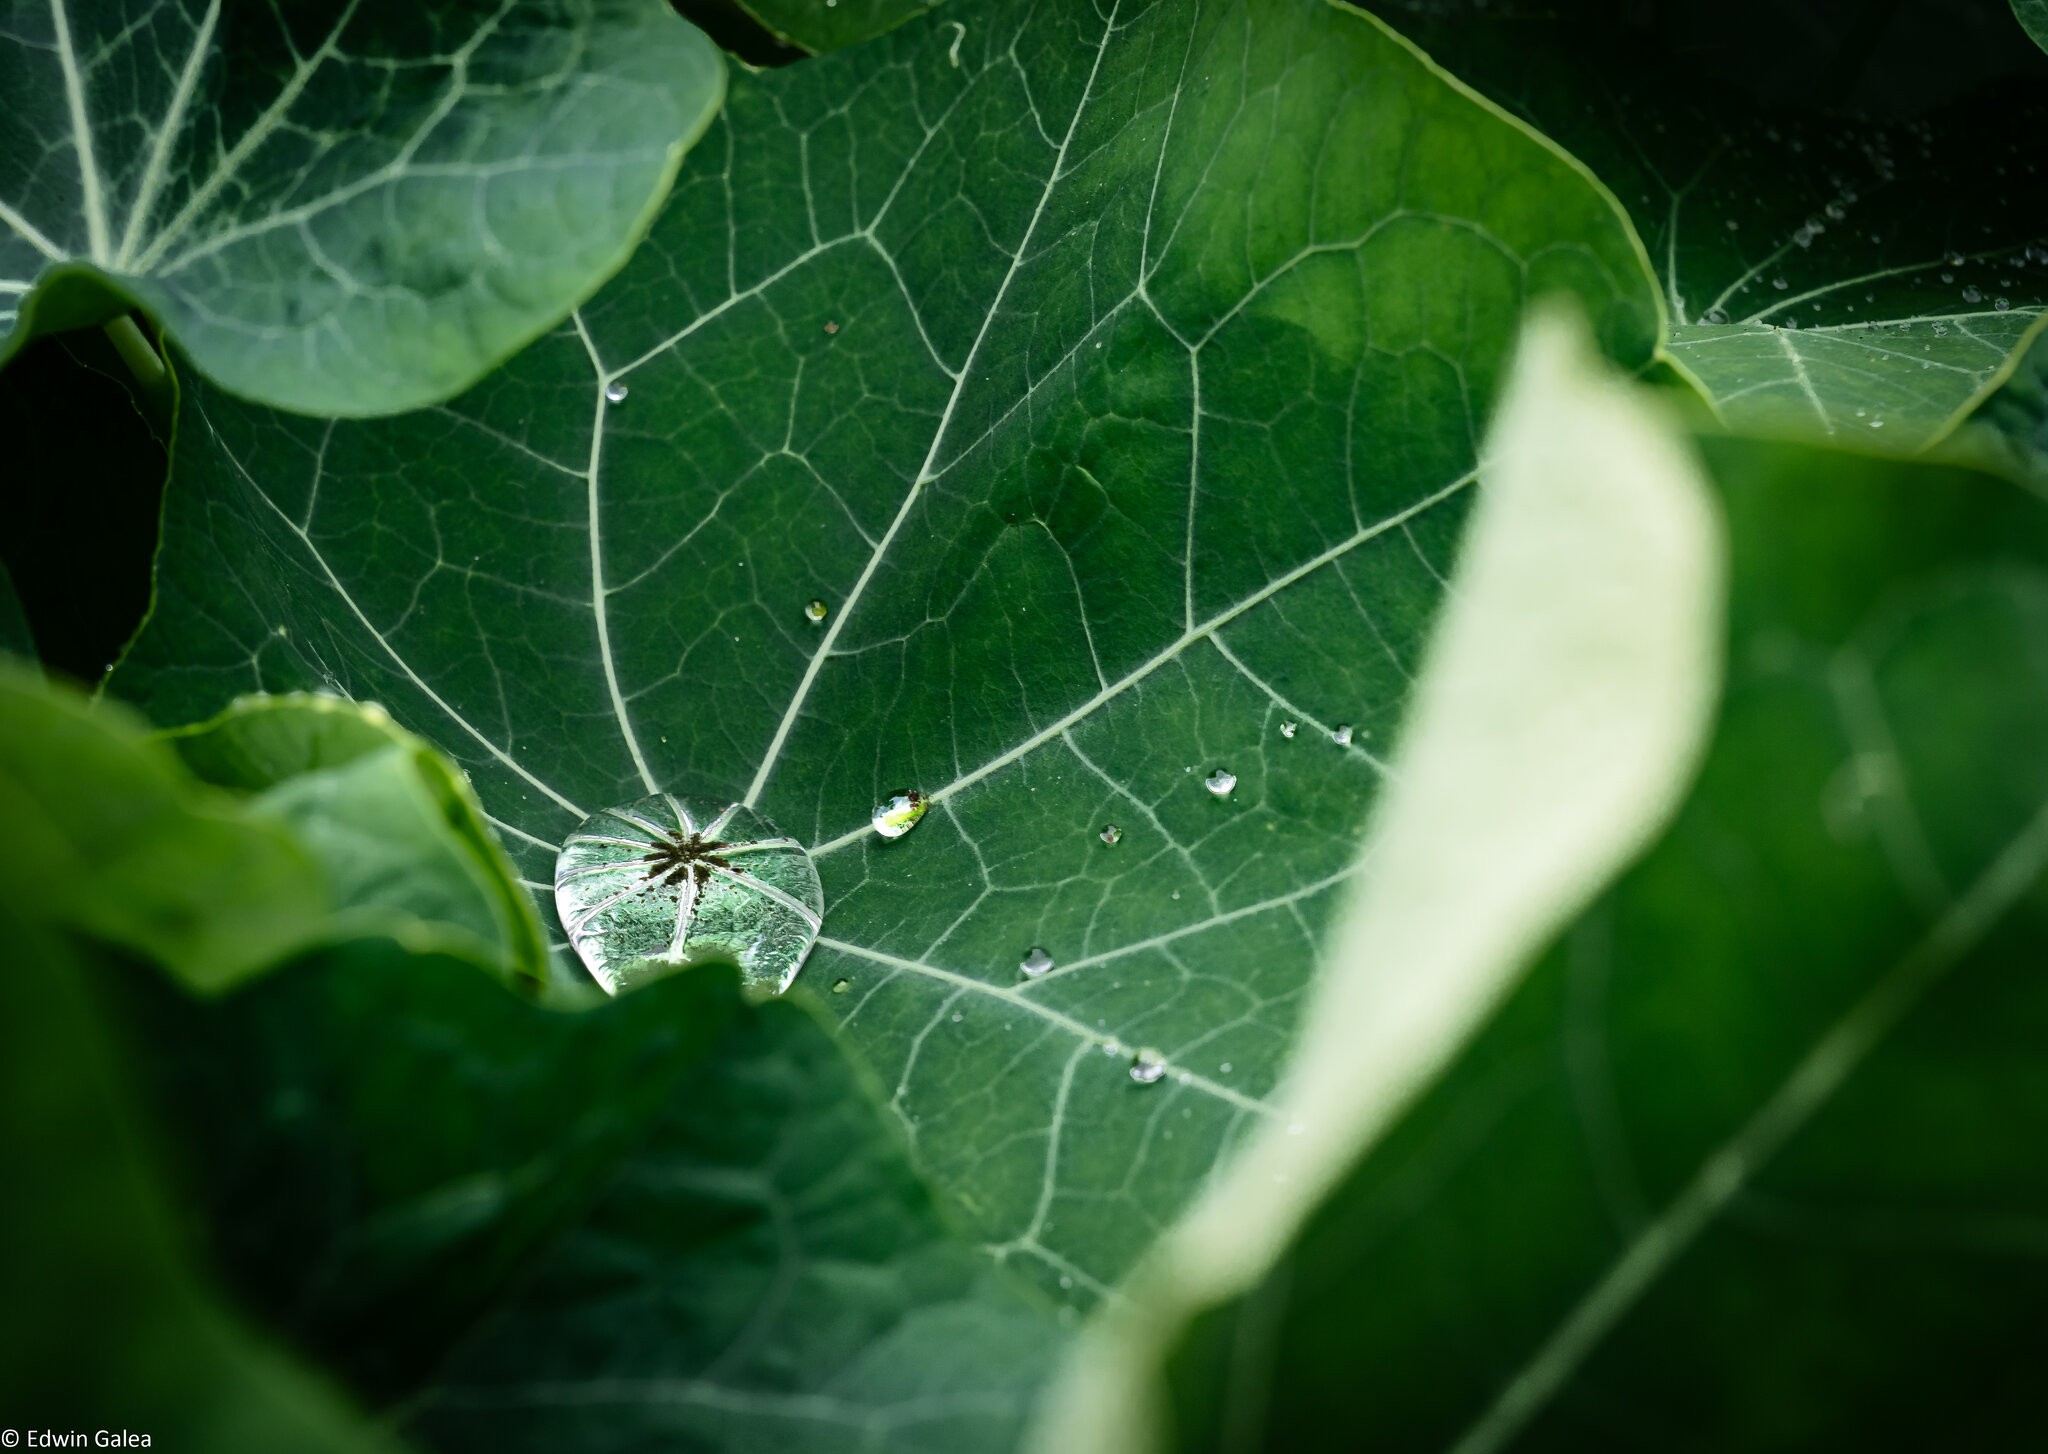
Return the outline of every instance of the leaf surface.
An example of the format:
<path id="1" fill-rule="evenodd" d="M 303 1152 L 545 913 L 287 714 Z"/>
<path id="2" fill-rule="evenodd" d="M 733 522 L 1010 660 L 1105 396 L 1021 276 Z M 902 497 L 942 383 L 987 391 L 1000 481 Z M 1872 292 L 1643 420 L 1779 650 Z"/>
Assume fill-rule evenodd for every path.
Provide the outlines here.
<path id="1" fill-rule="evenodd" d="M 233 391 L 286 408 L 349 417 L 414 407 L 455 394 L 561 318 L 630 254 L 689 144 L 717 110 L 723 65 L 711 43 L 655 0 L 470 0 L 424 7 L 395 0 L 323 0 L 279 6 L 244 0 L 173 0 L 169 3 L 10 0 L 0 14 L 0 92 L 10 99 L 0 130 L 0 361 L 35 334 L 102 321 L 136 304 L 160 318 L 207 375 Z"/>
<path id="2" fill-rule="evenodd" d="M 1745 64 L 1724 77 L 1646 45 L 1596 2 L 1517 10 L 1473 0 L 1387 0 L 1373 5 L 1442 64 L 1536 126 L 1588 164 L 1628 210 L 1657 268 L 1673 327 L 1665 352 L 1701 386 L 1724 420 L 1741 429 L 1826 435 L 1893 451 L 1915 451 L 1943 437 L 2003 381 L 2048 298 L 2048 199 L 2032 139 L 2048 121 L 2040 78 L 1986 86 L 1923 117 L 1877 118 L 1827 106 L 1809 85 L 1804 102 L 1756 96 Z"/>
<path id="3" fill-rule="evenodd" d="M 165 721 L 200 715 L 237 690 L 319 684 L 382 703 L 463 763 L 535 892 L 550 892 L 556 846 L 588 812 L 660 791 L 752 802 L 813 850 L 825 885 L 825 928 L 801 981 L 822 992 L 970 1233 L 1059 1296 L 1086 1303 L 1110 1287 L 1268 1106 L 1450 569 L 1484 426 L 1526 301 L 1564 292 L 1629 367 L 1650 361 L 1659 319 L 1643 258 L 1613 204 L 1562 156 L 1447 81 L 1372 19 L 1308 0 L 1149 6 L 1053 0 L 1033 7 L 958 4 L 857 51 L 741 81 L 633 265 L 563 329 L 450 407 L 386 423 L 332 427 L 257 410 L 195 386 L 180 436 L 155 618 L 117 680 Z M 930 795 L 923 824 L 893 843 L 869 831 L 873 806 L 902 787 Z M 1168 1065 L 1151 1084 L 1129 1073 L 1148 1047 Z M 1037 946 L 1057 967 L 1027 980 L 1019 963 Z"/>
<path id="4" fill-rule="evenodd" d="M 1308 1447 L 1334 1422 L 1369 1408 L 1385 1449 L 1794 1448 L 1996 1443 L 2024 1424 L 2035 1370 L 2030 1330 L 2047 1286 L 2037 1238 L 2048 1204 L 2038 1145 L 2044 994 L 2038 968 L 2048 935 L 2048 768 L 2030 746 L 2048 726 L 2048 519 L 2038 498 L 1984 474 L 1799 446 L 1709 439 L 1704 446 L 1731 529 L 1728 688 L 1700 780 L 1663 840 L 1555 944 L 1450 1073 L 1328 1200 L 1269 1279 L 1189 1332 L 1174 1363 L 1166 1448 Z"/>

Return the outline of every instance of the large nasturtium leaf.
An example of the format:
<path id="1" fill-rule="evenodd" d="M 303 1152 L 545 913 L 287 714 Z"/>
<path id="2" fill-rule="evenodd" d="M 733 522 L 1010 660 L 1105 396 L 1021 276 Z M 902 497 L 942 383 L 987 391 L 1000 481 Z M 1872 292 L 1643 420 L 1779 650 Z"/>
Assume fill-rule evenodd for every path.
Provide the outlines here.
<path id="1" fill-rule="evenodd" d="M 2048 181 L 2036 141 L 2048 120 L 2040 79 L 1990 86 L 1923 117 L 1883 120 L 1849 112 L 1762 101 L 1736 77 L 1716 77 L 1639 43 L 1601 0 L 1516 8 L 1474 0 L 1366 0 L 1446 67 L 1544 131 L 1586 163 L 1629 209 L 1661 279 L 1673 328 L 1666 349 L 1734 427 L 1861 438 L 1890 451 L 1915 451 L 1944 436 L 2001 382 L 2048 296 Z"/>
<path id="2" fill-rule="evenodd" d="M 2048 51 L 2048 0 L 2010 0 L 2014 13 L 2028 33 L 2044 51 Z"/>
<path id="3" fill-rule="evenodd" d="M 835 51 L 872 39 L 936 7 L 942 0 L 736 0 L 741 8 L 783 39 L 816 53 Z"/>
<path id="4" fill-rule="evenodd" d="M 255 0 L 6 1 L 0 29 L 0 360 L 36 334 L 101 321 L 135 304 L 161 319 L 206 374 L 232 390 L 286 408 L 347 417 L 418 407 L 461 390 L 562 317 L 630 255 L 685 151 L 718 108 L 724 68 L 714 46 L 657 0 L 333 0 L 268 5 Z"/>
<path id="5" fill-rule="evenodd" d="M 588 1013 L 546 1011 L 505 992 L 472 965 L 368 940 L 286 969 L 222 1001 L 202 1005 L 140 980 L 115 987 L 139 1031 L 131 1045 L 181 1142 L 215 1254 L 273 1324 L 326 1361 L 428 1447 L 521 1450 L 665 1447 L 947 1453 L 1008 1448 L 1062 1335 L 1053 1308 L 1021 1293 L 947 1227 L 879 1101 L 811 1014 L 789 1002 L 742 1007 L 731 969 L 690 971 Z"/>
<path id="6" fill-rule="evenodd" d="M 1706 441 L 1731 528 L 1728 688 L 1701 779 L 1665 838 L 1553 947 L 1455 1069 L 1329 1200 L 1270 1279 L 1193 1330 L 1175 1366 L 1168 1448 L 1325 1448 L 1327 1429 L 1370 1418 L 1375 1448 L 1425 1450 L 1999 1446 L 2033 1419 L 2048 1179 L 2040 1149 L 2048 1004 L 2048 758 L 2048 507 L 2023 489 L 1965 471 L 1791 445 Z"/>
<path id="7" fill-rule="evenodd" d="M 534 891 L 550 898 L 556 847 L 587 813 L 660 791 L 751 802 L 814 851 L 825 889 L 825 928 L 800 982 L 823 992 L 972 1235 L 1063 1297 L 1092 1301 L 1179 1212 L 1232 1140 L 1265 1115 L 1454 557 L 1481 436 L 1525 303 L 1563 292 L 1625 365 L 1653 357 L 1658 305 L 1639 246 L 1608 199 L 1549 145 L 1452 84 L 1371 18 L 1310 0 L 1133 7 L 1060 0 L 1031 8 L 961 2 L 861 49 L 736 82 L 726 111 L 628 271 L 563 329 L 446 409 L 339 428 L 259 410 L 194 385 L 179 435 L 154 620 L 114 681 L 166 721 L 202 714 L 236 691 L 318 684 L 379 702 L 463 763 Z M 923 823 L 895 842 L 869 831 L 874 805 L 904 787 L 930 796 Z M 1142 1049 L 1166 1060 L 1149 1083 L 1129 1073 Z M 1038 946 L 1057 967 L 1027 980 L 1019 963 Z"/>

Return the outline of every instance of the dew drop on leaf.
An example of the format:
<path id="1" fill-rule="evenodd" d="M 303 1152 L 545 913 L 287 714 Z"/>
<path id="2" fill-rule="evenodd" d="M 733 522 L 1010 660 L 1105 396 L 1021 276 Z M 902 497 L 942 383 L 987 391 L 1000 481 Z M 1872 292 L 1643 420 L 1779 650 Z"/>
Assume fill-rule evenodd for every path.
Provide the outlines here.
<path id="1" fill-rule="evenodd" d="M 1980 303 L 1983 298 L 1982 292 L 1974 285 L 1966 285 L 1962 291 L 1962 297 L 1965 302 L 1972 304 Z"/>
<path id="2" fill-rule="evenodd" d="M 1104 825 L 1099 836 L 1101 841 L 1107 845 L 1113 846 L 1119 843 L 1123 834 L 1121 828 L 1114 824 Z"/>
<path id="3" fill-rule="evenodd" d="M 1021 972 L 1027 976 L 1036 977 L 1044 975 L 1054 967 L 1054 959 L 1042 946 L 1032 946 L 1023 957 L 1019 966 Z"/>
<path id="4" fill-rule="evenodd" d="M 614 381 L 606 386 L 604 393 L 606 400 L 610 403 L 616 405 L 624 402 L 629 395 L 629 387 L 624 381 Z"/>
<path id="5" fill-rule="evenodd" d="M 834 981 L 831 987 L 831 992 L 836 995 L 846 993 L 850 987 L 850 981 L 843 977 Z"/>
<path id="6" fill-rule="evenodd" d="M 602 811 L 580 823 L 559 851 L 555 873 L 556 906 L 570 943 L 596 980 L 613 994 L 663 973 L 668 966 L 728 958 L 737 962 L 748 985 L 774 994 L 788 988 L 821 929 L 823 899 L 817 872 L 807 851 L 760 813 L 740 805 L 662 793 Z"/>
<path id="7" fill-rule="evenodd" d="M 1132 1080 L 1140 1084 L 1152 1084 L 1161 1080 L 1166 1072 L 1166 1060 L 1156 1051 L 1148 1048 L 1139 1050 L 1133 1060 L 1129 1072 Z"/>
<path id="8" fill-rule="evenodd" d="M 1279 730 L 1283 738 L 1291 739 L 1295 736 L 1298 729 L 1296 721 L 1286 720 L 1280 723 Z"/>
<path id="9" fill-rule="evenodd" d="M 822 623 L 827 617 L 829 608 L 823 600 L 814 598 L 807 603 L 804 612 L 807 619 L 814 623 Z"/>
<path id="10" fill-rule="evenodd" d="M 1728 323 L 1728 316 L 1725 310 L 1715 307 L 1708 310 L 1703 316 L 1702 322 L 1714 325 L 1722 325 Z"/>
<path id="11" fill-rule="evenodd" d="M 1212 794 L 1220 798 L 1228 796 L 1234 789 L 1238 781 L 1235 775 L 1226 769 L 1218 767 L 1204 781 L 1204 786 Z"/>
<path id="12" fill-rule="evenodd" d="M 1350 746 L 1353 740 L 1354 730 L 1351 724 L 1345 723 L 1336 725 L 1332 733 L 1332 738 L 1336 745 L 1343 746 Z"/>
<path id="13" fill-rule="evenodd" d="M 1777 290 L 1782 291 L 1786 290 L 1789 286 L 1788 281 L 1782 277 L 1774 277 L 1772 280 L 1772 287 Z"/>
<path id="14" fill-rule="evenodd" d="M 1999 312 L 2009 311 L 2011 304 L 2008 298 L 2002 296 L 1994 299 L 1994 308 Z"/>
<path id="15" fill-rule="evenodd" d="M 914 790 L 898 790 L 875 808 L 872 815 L 872 827 L 884 839 L 898 839 L 908 833 L 926 813 L 930 802 L 924 793 Z"/>

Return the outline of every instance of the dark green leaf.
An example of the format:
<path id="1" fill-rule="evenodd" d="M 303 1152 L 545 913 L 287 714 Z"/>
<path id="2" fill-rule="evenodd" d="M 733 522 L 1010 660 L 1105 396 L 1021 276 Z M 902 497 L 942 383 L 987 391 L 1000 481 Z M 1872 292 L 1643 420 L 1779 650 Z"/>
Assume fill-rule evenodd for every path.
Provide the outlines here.
<path id="1" fill-rule="evenodd" d="M 2028 484 L 2038 492 L 2048 495 L 2048 346 L 2039 335 L 2022 351 L 2008 380 L 1984 402 L 1956 435 L 1956 452 L 1964 458 L 1974 457 Z"/>
<path id="2" fill-rule="evenodd" d="M 2048 50 L 2048 0 L 2010 0 L 2014 13 L 2028 33 L 2044 50 Z"/>
<path id="3" fill-rule="evenodd" d="M 201 715 L 238 691 L 321 683 L 379 702 L 465 765 L 534 891 L 550 894 L 556 846 L 587 812 L 661 790 L 755 802 L 817 854 L 828 907 L 805 983 L 848 988 L 829 1002 L 976 1238 L 1068 1299 L 1092 1301 L 1178 1212 L 1240 1131 L 1263 1118 L 1449 570 L 1481 434 L 1526 299 L 1561 291 L 1584 305 L 1609 352 L 1638 367 L 1653 356 L 1658 312 L 1644 261 L 1621 217 L 1565 158 L 1452 85 L 1371 19 L 1310 0 L 1111 9 L 1069 0 L 1031 8 L 961 2 L 857 51 L 742 80 L 634 264 L 565 329 L 448 408 L 376 425 L 328 428 L 193 390 L 169 513 L 157 614 L 119 682 L 167 718 Z M 885 794 L 912 786 L 936 805 L 910 837 L 885 843 L 866 826 Z M 1128 1073 L 1140 1047 L 1167 1057 L 1156 1084 Z M 1037 945 L 1059 968 L 1027 982 L 1019 963 Z M 1239 779 L 1222 798 L 1203 787 L 1218 767 Z"/>
<path id="4" fill-rule="evenodd" d="M 1884 120 L 1808 101 L 1759 100 L 1749 58 L 1725 78 L 1644 41 L 1598 0 L 1525 10 L 1474 0 L 1374 0 L 1443 65 L 1526 118 L 1586 162 L 1630 212 L 1661 277 L 1673 327 L 1668 356 L 1699 383 L 1730 425 L 1769 431 L 1818 432 L 1891 450 L 1915 451 L 1944 436 L 1998 385 L 2048 294 L 2048 190 L 2034 139 L 2048 122 L 2040 77 L 1981 87 L 1927 116 Z"/>
<path id="5" fill-rule="evenodd" d="M 316 0 L 279 7 L 248 0 L 177 0 L 163 4 L 8 0 L 0 24 L 0 280 L 0 359 L 35 334 L 107 320 L 134 302 L 156 314 L 211 378 L 239 393 L 294 409 L 352 417 L 413 407 L 457 393 L 551 325 L 623 262 L 720 98 L 723 65 L 713 46 L 656 0 L 442 0 L 426 7 L 397 0 Z"/>
<path id="6" fill-rule="evenodd" d="M 140 1053 L 161 1101 L 182 1127 L 220 1255 L 271 1317 L 405 1417 L 434 1447 L 515 1450 L 674 1448 L 959 1451 L 1007 1447 L 1059 1337 L 1052 1313 L 1023 1299 L 942 1223 L 875 1099 L 812 1016 L 792 1003 L 742 1009 L 730 970 L 690 971 L 585 1015 L 541 1010 L 504 993 L 469 965 L 363 942 L 206 1005 L 142 983 L 127 985 Z"/>
<path id="7" fill-rule="evenodd" d="M 1671 831 L 1548 955 L 1450 1074 L 1319 1211 L 1288 1259 L 1250 1296 L 1198 1324 L 1174 1367 L 1175 1448 L 1322 1448 L 1327 1429 L 1370 1410 L 1376 1446 L 1390 1449 L 1992 1447 L 2030 1422 L 2048 1185 L 2038 1151 L 2048 1005 L 2038 968 L 2048 936 L 2048 804 L 2048 517 L 2035 497 L 1979 474 L 1785 445 L 1706 441 L 1733 537 L 1728 692 L 1701 780 Z"/>

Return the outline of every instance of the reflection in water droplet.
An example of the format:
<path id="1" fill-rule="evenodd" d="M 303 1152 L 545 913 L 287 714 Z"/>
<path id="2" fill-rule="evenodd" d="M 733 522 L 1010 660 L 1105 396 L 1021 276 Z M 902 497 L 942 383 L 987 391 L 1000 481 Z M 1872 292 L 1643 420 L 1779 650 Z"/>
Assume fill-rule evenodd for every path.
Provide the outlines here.
<path id="1" fill-rule="evenodd" d="M 1353 728 L 1351 724 L 1338 724 L 1332 732 L 1333 741 L 1340 746 L 1348 746 L 1352 744 L 1353 738 Z"/>
<path id="2" fill-rule="evenodd" d="M 1044 975 L 1054 967 L 1054 959 L 1042 946 L 1032 946 L 1020 961 L 1019 968 L 1023 974 L 1033 977 Z"/>
<path id="3" fill-rule="evenodd" d="M 794 979 L 819 932 L 824 900 L 810 854 L 762 815 L 740 805 L 664 793 L 594 814 L 569 835 L 557 858 L 555 877 L 557 913 L 573 947 L 602 987 L 615 994 L 680 964 L 730 957 L 751 987 L 778 994 Z"/>
<path id="4" fill-rule="evenodd" d="M 1959 251 L 1951 250 L 1945 254 L 1945 261 L 1951 266 L 1961 266 L 1965 260 L 1963 255 Z"/>
<path id="5" fill-rule="evenodd" d="M 615 405 L 624 402 L 629 393 L 628 385 L 622 381 L 614 381 L 607 386 L 604 391 L 606 400 Z"/>
<path id="6" fill-rule="evenodd" d="M 2011 304 L 2008 298 L 2002 296 L 1994 299 L 1994 308 L 1999 312 L 2009 311 Z"/>
<path id="7" fill-rule="evenodd" d="M 844 994 L 850 989 L 850 981 L 841 977 L 832 984 L 831 989 L 832 994 Z"/>
<path id="8" fill-rule="evenodd" d="M 1973 304 L 1981 302 L 1984 295 L 1975 285 L 1967 285 L 1962 291 L 1962 297 L 1965 302 Z"/>
<path id="9" fill-rule="evenodd" d="M 875 808 L 872 817 L 873 829 L 885 839 L 897 839 L 908 833 L 925 814 L 929 806 L 929 799 L 921 792 L 914 790 L 899 790 Z"/>
<path id="10" fill-rule="evenodd" d="M 1280 723 L 1279 730 L 1284 738 L 1291 739 L 1295 736 L 1298 729 L 1297 723 L 1290 720 L 1285 720 Z"/>
<path id="11" fill-rule="evenodd" d="M 1235 775 L 1226 769 L 1219 767 L 1203 781 L 1207 790 L 1219 798 L 1228 796 L 1234 789 L 1238 781 Z"/>
<path id="12" fill-rule="evenodd" d="M 1722 325 L 1728 323 L 1728 316 L 1725 310 L 1715 307 L 1708 310 L 1703 317 L 1704 322 L 1714 325 Z"/>
<path id="13" fill-rule="evenodd" d="M 1099 836 L 1101 841 L 1107 845 L 1113 846 L 1119 843 L 1123 834 L 1120 827 L 1114 824 L 1104 825 Z"/>
<path id="14" fill-rule="evenodd" d="M 822 623 L 827 617 L 829 608 L 823 600 L 814 598 L 806 605 L 804 613 L 807 619 L 814 623 Z"/>
<path id="15" fill-rule="evenodd" d="M 1130 1077 L 1139 1084 L 1153 1084 L 1162 1079 L 1166 1071 L 1166 1061 L 1157 1051 L 1148 1048 L 1138 1051 L 1130 1068 Z"/>

